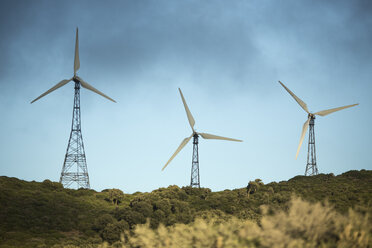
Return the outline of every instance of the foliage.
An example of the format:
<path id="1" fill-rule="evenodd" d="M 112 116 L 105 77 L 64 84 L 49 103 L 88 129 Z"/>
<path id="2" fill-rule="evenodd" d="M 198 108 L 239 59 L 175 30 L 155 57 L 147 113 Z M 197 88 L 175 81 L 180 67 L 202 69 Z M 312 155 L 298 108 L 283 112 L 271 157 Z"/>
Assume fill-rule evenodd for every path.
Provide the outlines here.
<path id="1" fill-rule="evenodd" d="M 139 247 L 143 248 L 178 247 L 212 247 L 218 248 L 227 247 L 259 247 L 268 248 L 305 247 L 311 248 L 320 247 L 368 247 L 371 245 L 372 229 L 367 217 L 350 210 L 347 215 L 343 215 L 333 210 L 327 202 L 323 203 L 309 203 L 297 197 L 293 197 L 289 204 L 290 208 L 286 211 L 279 211 L 272 215 L 265 213 L 262 218 L 260 225 L 250 220 L 241 220 L 234 217 L 227 220 L 221 220 L 217 218 L 205 219 L 198 218 L 192 224 L 178 224 L 167 227 L 161 225 L 155 230 L 151 228 L 149 223 L 137 226 L 132 233 L 126 232 L 121 242 L 119 247 L 126 248 L 130 248 Z M 108 247 L 107 243 L 102 247 Z"/>
<path id="2" fill-rule="evenodd" d="M 251 181 L 248 183 L 247 190 L 247 195 L 249 198 L 249 195 L 254 193 L 258 190 L 261 185 L 264 185 L 261 179 L 255 179 L 255 181 Z"/>
<path id="3" fill-rule="evenodd" d="M 124 198 L 124 193 L 119 189 L 108 189 L 103 191 L 104 192 L 108 192 L 108 197 L 104 199 L 111 202 L 116 206 L 120 203 L 121 203 Z"/>
<path id="4" fill-rule="evenodd" d="M 24 181 L 14 178 L 0 177 L 0 247 L 50 247 L 54 245 L 86 245 L 95 246 L 104 241 L 114 244 L 120 240 L 120 234 L 124 232 L 128 235 L 134 231 L 138 225 L 147 223 L 148 227 L 157 230 L 190 224 L 190 228 L 201 221 L 208 224 L 210 219 L 222 221 L 228 224 L 230 220 L 259 224 L 260 228 L 264 228 L 266 217 L 262 218 L 264 212 L 269 216 L 275 213 L 278 218 L 280 213 L 290 214 L 287 210 L 292 204 L 290 200 L 294 194 L 315 205 L 326 200 L 333 209 L 330 213 L 340 216 L 372 216 L 371 204 L 372 194 L 372 171 L 362 170 L 360 171 L 350 171 L 338 176 L 331 174 L 322 174 L 310 177 L 297 176 L 287 181 L 269 183 L 265 185 L 258 179 L 251 181 L 249 191 L 245 188 L 213 192 L 207 188 L 198 188 L 171 186 L 155 190 L 150 193 L 137 192 L 133 194 L 126 194 L 117 189 L 110 189 L 100 192 L 84 189 L 75 190 L 63 188 L 61 184 L 47 180 L 41 183 Z M 350 227 L 342 229 L 340 233 L 344 239 L 358 241 L 359 236 L 354 238 L 355 221 Z M 313 223 L 303 220 L 304 225 Z M 358 225 L 363 226 L 364 221 L 359 221 Z M 350 213 L 350 208 L 355 209 Z"/>

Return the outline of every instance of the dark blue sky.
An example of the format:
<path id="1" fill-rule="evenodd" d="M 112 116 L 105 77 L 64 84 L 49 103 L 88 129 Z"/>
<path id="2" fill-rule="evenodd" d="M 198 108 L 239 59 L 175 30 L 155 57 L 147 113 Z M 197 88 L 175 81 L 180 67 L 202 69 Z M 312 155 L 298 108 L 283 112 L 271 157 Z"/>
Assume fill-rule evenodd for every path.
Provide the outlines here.
<path id="1" fill-rule="evenodd" d="M 191 133 L 177 87 L 181 88 L 195 120 L 197 130 L 224 136 L 243 139 L 243 143 L 209 140 L 201 140 L 199 144 L 201 185 L 216 190 L 246 186 L 249 180 L 260 178 L 265 182 L 285 180 L 305 172 L 307 137 L 297 160 L 294 159 L 303 124 L 306 120 L 306 114 L 279 84 L 279 79 L 309 106 L 311 112 L 355 103 L 359 106 L 316 119 L 317 160 L 320 172 L 338 174 L 351 169 L 372 169 L 371 147 L 372 67 L 372 1 L 362 1 L 268 1 L 199 1 L 8 1 L 0 0 L 0 152 L 0 175 L 12 176 L 27 180 L 41 181 L 47 178 L 58 182 L 70 131 L 73 97 L 73 85 L 69 84 L 31 105 L 29 102 L 61 80 L 73 76 L 75 29 L 79 26 L 80 64 L 79 76 L 118 102 L 114 104 L 94 93 L 81 90 L 82 126 L 91 185 L 95 189 L 120 188 L 127 192 L 148 191 L 173 184 L 181 186 L 189 184 L 191 166 L 192 144 L 188 144 L 162 173 L 161 169 L 183 139 Z"/>

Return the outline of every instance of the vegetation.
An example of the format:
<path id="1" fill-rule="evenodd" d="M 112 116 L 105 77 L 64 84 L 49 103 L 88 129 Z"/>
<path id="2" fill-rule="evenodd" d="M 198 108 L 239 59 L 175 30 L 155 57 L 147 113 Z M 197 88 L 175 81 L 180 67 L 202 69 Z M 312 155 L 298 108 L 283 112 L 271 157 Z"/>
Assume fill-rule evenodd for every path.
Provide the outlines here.
<path id="1" fill-rule="evenodd" d="M 216 217 L 205 219 L 198 218 L 192 224 L 178 224 L 168 227 L 161 225 L 155 230 L 151 229 L 150 224 L 138 225 L 134 230 L 133 235 L 126 231 L 125 236 L 122 237 L 122 241 L 115 244 L 116 247 L 130 248 L 137 247 L 156 248 L 187 247 L 213 247 L 217 248 L 228 247 L 233 247 L 237 248 L 246 247 L 258 247 L 277 248 L 300 247 L 368 247 L 370 243 L 372 228 L 366 216 L 364 217 L 352 210 L 345 216 L 333 210 L 328 203 L 323 204 L 317 203 L 308 203 L 294 196 L 290 202 L 289 210 L 285 211 L 280 211 L 272 215 L 265 212 L 259 224 L 249 220 L 243 220 L 232 217 L 227 220 L 222 220 Z M 108 247 L 107 243 L 101 247 Z"/>
<path id="2" fill-rule="evenodd" d="M 350 171 L 338 176 L 331 174 L 322 174 L 310 177 L 298 176 L 284 182 L 264 184 L 259 179 L 249 182 L 249 186 L 238 189 L 213 192 L 207 188 L 196 188 L 172 186 L 155 190 L 150 193 L 142 193 L 126 194 L 117 189 L 110 189 L 99 192 L 85 189 L 73 190 L 63 188 L 61 184 L 46 180 L 42 183 L 21 181 L 15 178 L 0 177 L 0 247 L 63 247 L 67 246 L 96 247 L 106 241 L 109 246 L 128 247 L 305 247 L 354 247 L 347 244 L 355 244 L 355 247 L 371 247 L 371 228 L 367 223 L 371 223 L 372 171 Z"/>

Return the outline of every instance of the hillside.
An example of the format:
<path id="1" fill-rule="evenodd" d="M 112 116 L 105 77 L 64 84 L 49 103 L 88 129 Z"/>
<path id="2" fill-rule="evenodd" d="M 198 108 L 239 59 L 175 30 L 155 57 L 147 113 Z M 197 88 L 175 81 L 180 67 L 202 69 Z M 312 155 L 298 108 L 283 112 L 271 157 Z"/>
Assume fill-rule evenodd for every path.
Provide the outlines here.
<path id="1" fill-rule="evenodd" d="M 249 195 L 246 188 L 213 192 L 207 188 L 198 189 L 186 187 L 171 186 L 155 190 L 150 193 L 142 193 L 126 194 L 116 189 L 110 189 L 99 192 L 83 189 L 76 190 L 64 189 L 61 184 L 46 180 L 42 183 L 36 182 L 27 182 L 14 178 L 0 177 L 0 247 L 50 247 L 57 244 L 72 244 L 76 245 L 99 244 L 105 241 L 112 243 L 120 239 L 120 235 L 126 230 L 133 230 L 137 224 L 143 224 L 149 219 L 149 228 L 157 228 L 160 223 L 169 226 L 179 223 L 186 224 L 192 223 L 197 217 L 207 219 L 213 216 L 225 219 L 232 217 L 260 222 L 263 210 L 261 205 L 268 205 L 267 212 L 272 213 L 289 208 L 291 196 L 296 195 L 309 202 L 328 201 L 333 208 L 340 214 L 347 214 L 349 207 L 361 214 L 372 216 L 371 204 L 372 194 L 372 171 L 366 170 L 350 171 L 337 176 L 330 174 L 322 174 L 311 177 L 297 176 L 287 181 L 263 185 L 258 181 L 252 182 Z"/>

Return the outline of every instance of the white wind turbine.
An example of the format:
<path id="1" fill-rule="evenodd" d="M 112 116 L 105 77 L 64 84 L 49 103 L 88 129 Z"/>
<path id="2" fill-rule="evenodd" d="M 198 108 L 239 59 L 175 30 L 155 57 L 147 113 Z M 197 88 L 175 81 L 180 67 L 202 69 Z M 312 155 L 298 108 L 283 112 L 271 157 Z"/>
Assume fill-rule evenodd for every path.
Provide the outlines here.
<path id="1" fill-rule="evenodd" d="M 231 141 L 242 142 L 242 140 L 235 139 L 214 135 L 212 134 L 196 132 L 194 129 L 195 121 L 189 109 L 182 93 L 181 89 L 179 89 L 179 90 L 182 100 L 187 116 L 190 126 L 192 130 L 192 134 L 188 137 L 183 140 L 177 149 L 162 169 L 163 171 L 167 166 L 173 159 L 185 146 L 190 140 L 193 136 L 193 157 L 192 161 L 191 180 L 190 186 L 193 187 L 200 187 L 199 163 L 198 148 L 198 140 L 199 134 L 202 138 L 207 139 L 213 139 L 226 140 Z"/>
<path id="2" fill-rule="evenodd" d="M 297 160 L 298 155 L 304 139 L 308 126 L 309 128 L 309 137 L 308 150 L 307 163 L 305 172 L 305 176 L 308 175 L 318 175 L 318 170 L 316 162 L 315 140 L 314 125 L 315 115 L 321 116 L 325 116 L 334 112 L 344 109 L 352 107 L 359 104 L 354 104 L 325 110 L 319 111 L 315 113 L 311 113 L 308 109 L 306 104 L 300 99 L 281 82 L 279 82 L 285 89 L 296 101 L 308 114 L 308 120 L 304 123 L 301 135 L 299 144 L 297 149 L 296 158 Z"/>
<path id="3" fill-rule="evenodd" d="M 68 79 L 64 79 L 32 101 L 31 104 L 48 94 L 65 85 L 71 81 L 75 83 L 74 105 L 73 110 L 72 126 L 69 140 L 62 171 L 60 177 L 60 181 L 65 187 L 69 187 L 71 184 L 76 183 L 78 188 L 82 187 L 85 188 L 90 188 L 90 185 L 86 161 L 84 146 L 81 131 L 80 95 L 80 86 L 96 93 L 106 98 L 111 101 L 116 102 L 92 86 L 76 75 L 76 73 L 80 67 L 79 50 L 78 29 L 76 29 L 75 57 L 74 60 L 74 74 L 72 78 Z"/>

